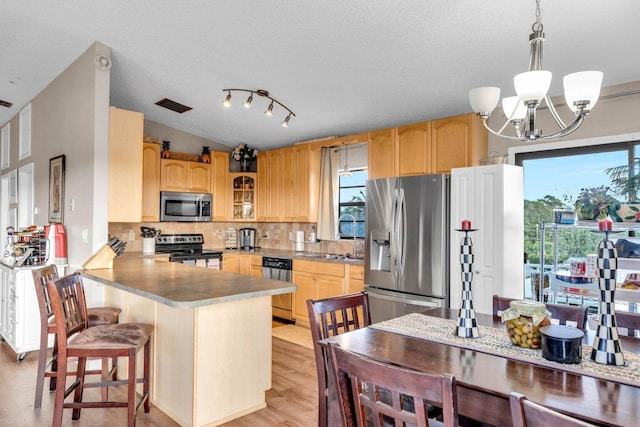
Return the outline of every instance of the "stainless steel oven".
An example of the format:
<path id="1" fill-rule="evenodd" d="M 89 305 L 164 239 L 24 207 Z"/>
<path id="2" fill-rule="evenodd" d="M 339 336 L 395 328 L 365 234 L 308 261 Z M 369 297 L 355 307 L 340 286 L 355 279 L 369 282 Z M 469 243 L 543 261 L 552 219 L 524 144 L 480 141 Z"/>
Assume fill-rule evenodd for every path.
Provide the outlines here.
<path id="1" fill-rule="evenodd" d="M 203 234 L 176 234 L 172 235 L 162 234 L 156 238 L 156 243 L 155 247 L 157 253 L 169 253 L 169 261 L 213 269 L 222 270 L 222 251 L 212 251 L 203 249 Z"/>
<path id="2" fill-rule="evenodd" d="M 274 280 L 279 280 L 287 282 L 292 282 L 292 259 L 286 258 L 264 256 L 262 264 L 263 266 L 263 277 Z M 292 316 L 292 293 L 272 295 L 272 309 L 273 317 L 277 320 L 283 321 L 287 323 L 296 323 Z"/>

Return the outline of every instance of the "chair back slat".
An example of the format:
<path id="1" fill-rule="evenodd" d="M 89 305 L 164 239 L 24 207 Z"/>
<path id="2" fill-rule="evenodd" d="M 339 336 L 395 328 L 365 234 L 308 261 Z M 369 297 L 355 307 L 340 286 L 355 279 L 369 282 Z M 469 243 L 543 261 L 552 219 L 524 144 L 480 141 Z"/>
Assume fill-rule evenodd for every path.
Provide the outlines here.
<path id="1" fill-rule="evenodd" d="M 586 306 L 576 306 L 560 304 L 552 304 L 545 304 L 547 309 L 551 314 L 551 323 L 576 327 L 580 329 L 585 329 L 587 321 L 588 309 Z M 494 316 L 500 316 L 502 312 L 510 307 L 509 303 L 515 299 L 509 298 L 501 297 L 497 295 L 493 295 L 493 312 Z"/>
<path id="2" fill-rule="evenodd" d="M 425 427 L 430 425 L 427 408 L 428 403 L 442 408 L 442 422 L 445 427 L 459 426 L 455 378 L 448 374 L 437 375 L 407 369 L 394 365 L 379 362 L 345 350 L 335 343 L 329 343 L 329 355 L 331 359 L 332 373 L 339 396 L 344 426 L 392 425 L 404 425 L 409 424 Z"/>

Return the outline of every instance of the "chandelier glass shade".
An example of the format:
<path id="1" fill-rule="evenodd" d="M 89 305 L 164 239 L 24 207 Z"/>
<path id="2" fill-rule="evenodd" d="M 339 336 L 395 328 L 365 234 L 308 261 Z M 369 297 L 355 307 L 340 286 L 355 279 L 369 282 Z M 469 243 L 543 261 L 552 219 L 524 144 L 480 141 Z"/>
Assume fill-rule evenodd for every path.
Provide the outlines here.
<path id="1" fill-rule="evenodd" d="M 270 96 L 268 91 L 260 89 L 256 90 L 227 88 L 229 89 L 223 89 L 223 92 L 227 92 L 227 95 L 222 103 L 224 107 L 229 108 L 232 106 L 231 100 L 232 98 L 232 92 L 249 92 L 249 96 L 244 103 L 244 107 L 248 109 L 251 108 L 253 101 L 253 95 L 255 94 L 268 99 L 271 101 L 265 112 L 265 116 L 273 116 L 274 104 L 277 104 L 284 109 L 288 113 L 285 118 L 280 124 L 284 127 L 289 127 L 289 123 L 292 116 L 296 116 L 294 112 L 276 99 Z"/>
<path id="2" fill-rule="evenodd" d="M 487 121 L 500 100 L 500 89 L 496 87 L 480 87 L 469 90 L 469 100 L 472 108 L 482 120 L 485 127 L 489 132 L 497 136 L 512 140 L 527 141 L 549 140 L 566 136 L 575 131 L 582 123 L 599 98 L 603 75 L 601 71 L 584 71 L 566 75 L 563 80 L 565 101 L 567 105 L 574 113 L 574 119 L 566 125 L 558 114 L 548 94 L 553 73 L 542 69 L 544 33 L 541 19 L 540 0 L 536 0 L 536 20 L 532 26 L 532 33 L 529 38 L 530 47 L 529 62 L 529 71 L 514 76 L 514 88 L 517 96 L 503 98 L 502 106 L 506 121 L 497 132 L 489 127 Z M 536 112 L 543 99 L 559 130 L 544 136 L 542 130 L 536 127 Z M 510 123 L 513 127 L 515 136 L 503 133 Z"/>

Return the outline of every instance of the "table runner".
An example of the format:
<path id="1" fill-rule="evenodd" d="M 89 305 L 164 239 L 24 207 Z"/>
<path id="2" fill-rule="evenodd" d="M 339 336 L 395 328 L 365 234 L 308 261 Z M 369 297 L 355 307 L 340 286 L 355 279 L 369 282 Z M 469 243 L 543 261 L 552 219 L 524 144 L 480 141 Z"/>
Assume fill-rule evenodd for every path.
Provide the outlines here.
<path id="1" fill-rule="evenodd" d="M 451 319 L 444 319 L 417 313 L 412 313 L 393 319 L 370 325 L 371 328 L 425 340 L 436 342 L 534 364 L 559 370 L 640 387 L 640 355 L 634 353 L 624 352 L 624 356 L 627 366 L 612 366 L 595 363 L 590 358 L 592 347 L 588 345 L 582 345 L 582 364 L 564 364 L 547 360 L 542 357 L 542 351 L 517 347 L 512 344 L 507 335 L 506 330 L 483 326 L 479 326 L 480 332 L 480 338 L 461 338 L 454 335 L 455 321 Z"/>

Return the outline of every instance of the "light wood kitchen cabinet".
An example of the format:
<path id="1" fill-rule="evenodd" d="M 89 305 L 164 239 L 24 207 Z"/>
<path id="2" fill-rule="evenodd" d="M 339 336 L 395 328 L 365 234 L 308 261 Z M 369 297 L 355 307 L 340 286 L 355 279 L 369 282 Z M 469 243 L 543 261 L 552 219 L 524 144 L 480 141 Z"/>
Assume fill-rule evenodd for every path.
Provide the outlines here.
<path id="1" fill-rule="evenodd" d="M 277 150 L 272 150 L 267 152 L 267 169 L 268 181 L 263 188 L 266 188 L 267 194 L 267 204 L 266 208 L 268 221 L 282 221 L 282 198 L 283 194 L 282 187 L 282 182 L 283 168 L 282 163 L 283 149 L 279 149 Z"/>
<path id="2" fill-rule="evenodd" d="M 247 254 L 240 254 L 239 256 L 238 254 L 239 262 L 239 273 L 247 276 L 251 275 L 251 256 Z"/>
<path id="3" fill-rule="evenodd" d="M 142 195 L 142 221 L 153 222 L 159 221 L 159 213 L 160 171 L 160 157 L 161 145 L 154 143 L 148 143 L 144 142 L 142 151 L 143 165 L 143 171 L 142 184 L 143 188 Z"/>
<path id="4" fill-rule="evenodd" d="M 395 154 L 396 171 L 398 176 L 427 174 L 432 172 L 432 155 L 431 138 L 432 126 L 431 122 L 423 122 L 414 124 L 397 127 L 397 136 Z"/>
<path id="5" fill-rule="evenodd" d="M 353 293 L 360 292 L 364 290 L 364 265 L 358 265 L 348 264 L 348 283 L 346 291 L 348 293 Z"/>
<path id="6" fill-rule="evenodd" d="M 229 153 L 225 152 L 211 151 L 211 188 L 213 197 L 212 218 L 213 221 L 227 221 L 229 218 L 228 204 L 229 194 Z"/>
<path id="7" fill-rule="evenodd" d="M 238 273 L 240 272 L 239 263 L 239 254 L 228 254 L 224 253 L 223 256 L 222 266 L 222 270 L 226 272 Z"/>
<path id="8" fill-rule="evenodd" d="M 309 318 L 306 305 L 307 299 L 317 299 L 340 295 L 344 294 L 345 265 L 341 263 L 330 263 L 295 259 L 293 261 L 292 281 L 298 286 L 298 290 L 293 294 L 292 312 L 298 326 L 309 327 Z"/>
<path id="9" fill-rule="evenodd" d="M 210 164 L 198 162 L 187 162 L 188 170 L 188 191 L 200 193 L 211 193 L 211 181 Z"/>
<path id="10" fill-rule="evenodd" d="M 432 121 L 432 134 L 431 138 L 432 150 L 432 162 L 431 169 L 432 173 L 448 173 L 454 168 L 478 165 L 480 159 L 487 156 L 488 144 L 488 133 L 478 118 L 473 114 L 466 114 Z"/>
<path id="11" fill-rule="evenodd" d="M 167 159 L 161 159 L 161 191 L 180 191 L 200 193 L 210 193 L 211 185 L 210 187 L 211 178 L 210 165 L 204 163 L 181 160 Z"/>
<path id="12" fill-rule="evenodd" d="M 140 222 L 142 215 L 143 183 L 143 127 L 144 117 L 141 113 L 110 107 L 109 112 L 109 136 L 108 193 L 108 222 Z"/>
<path id="13" fill-rule="evenodd" d="M 250 275 L 254 277 L 258 277 L 261 278 L 263 277 L 262 268 L 262 256 L 256 255 L 250 255 Z"/>
<path id="14" fill-rule="evenodd" d="M 268 221 L 269 215 L 268 182 L 269 182 L 268 167 L 268 151 L 262 151 L 257 153 L 257 182 L 259 183 L 256 192 L 256 217 L 257 221 Z"/>
<path id="15" fill-rule="evenodd" d="M 255 201 L 256 191 L 256 173 L 244 172 L 238 173 L 231 173 L 230 177 L 232 184 L 232 216 L 231 220 L 238 221 L 255 220 L 256 211 Z"/>
<path id="16" fill-rule="evenodd" d="M 296 153 L 293 146 L 279 150 L 281 151 L 281 181 L 280 188 L 281 200 L 280 219 L 285 222 L 292 222 L 297 220 L 297 212 L 296 208 L 298 195 L 296 191 L 298 186 L 295 181 L 296 173 Z"/>
<path id="17" fill-rule="evenodd" d="M 395 176 L 395 144 L 396 128 L 389 128 L 376 131 L 370 132 L 370 140 L 368 146 L 368 179 L 374 179 L 391 177 Z"/>
<path id="18" fill-rule="evenodd" d="M 302 144 L 294 145 L 294 187 L 293 191 L 294 207 L 294 215 L 293 220 L 297 222 L 317 222 L 318 199 L 320 176 L 321 148 L 308 143 Z"/>

